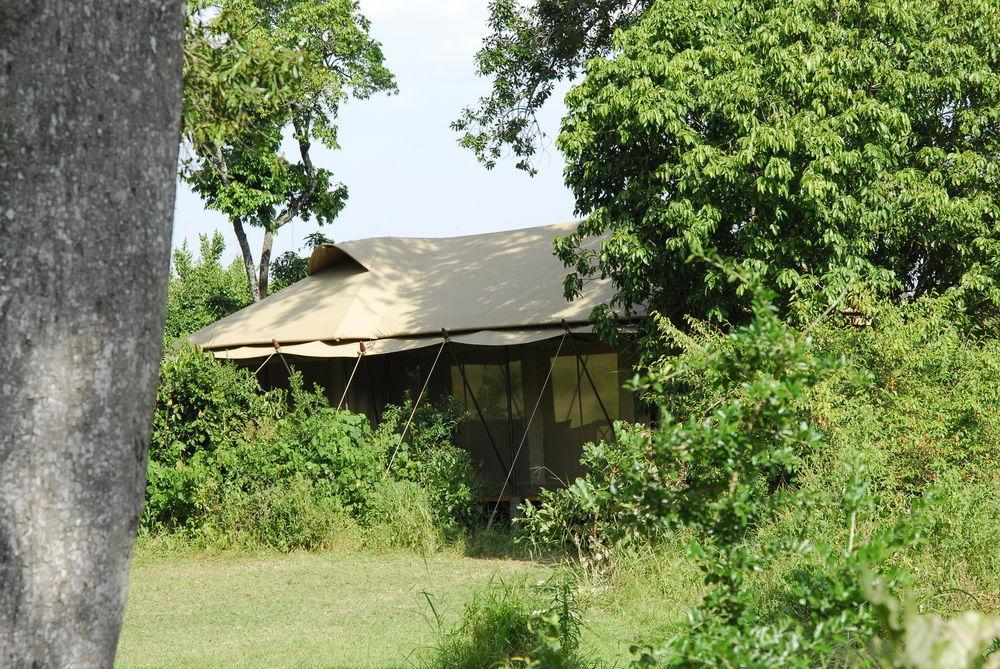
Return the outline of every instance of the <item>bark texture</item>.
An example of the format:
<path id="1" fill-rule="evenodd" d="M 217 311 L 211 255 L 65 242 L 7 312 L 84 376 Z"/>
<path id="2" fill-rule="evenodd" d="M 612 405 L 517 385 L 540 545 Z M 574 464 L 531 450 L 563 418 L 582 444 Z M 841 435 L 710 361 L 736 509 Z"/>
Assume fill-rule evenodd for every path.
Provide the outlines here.
<path id="1" fill-rule="evenodd" d="M 0 3 L 0 667 L 97 667 L 112 666 L 126 597 L 128 571 L 144 490 L 147 446 L 161 341 L 179 133 L 183 0 L 27 0 Z"/>

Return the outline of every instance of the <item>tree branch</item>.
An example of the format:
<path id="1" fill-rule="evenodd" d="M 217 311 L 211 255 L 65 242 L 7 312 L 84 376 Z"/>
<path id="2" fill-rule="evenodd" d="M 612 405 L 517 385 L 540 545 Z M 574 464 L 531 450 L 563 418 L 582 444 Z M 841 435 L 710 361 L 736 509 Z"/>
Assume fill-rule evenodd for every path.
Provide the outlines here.
<path id="1" fill-rule="evenodd" d="M 295 217 L 310 203 L 315 194 L 318 182 L 315 170 L 310 157 L 311 142 L 309 140 L 309 119 L 296 116 L 293 120 L 293 126 L 298 144 L 301 158 L 308 180 L 306 188 L 300 195 L 292 198 L 287 206 L 275 219 L 270 228 L 271 232 L 276 231 Z"/>

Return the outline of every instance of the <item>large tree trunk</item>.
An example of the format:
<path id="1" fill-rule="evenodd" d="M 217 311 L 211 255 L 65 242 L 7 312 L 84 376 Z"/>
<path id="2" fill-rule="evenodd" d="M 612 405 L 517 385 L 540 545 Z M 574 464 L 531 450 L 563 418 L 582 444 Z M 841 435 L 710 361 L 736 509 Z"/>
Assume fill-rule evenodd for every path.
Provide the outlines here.
<path id="1" fill-rule="evenodd" d="M 35 0 L 31 2 L 0 2 L 0 533 L 0 665 L 7 667 L 108 667 L 113 663 L 126 595 L 129 564 L 143 498 L 148 438 L 161 342 L 179 131 L 184 0 Z"/>

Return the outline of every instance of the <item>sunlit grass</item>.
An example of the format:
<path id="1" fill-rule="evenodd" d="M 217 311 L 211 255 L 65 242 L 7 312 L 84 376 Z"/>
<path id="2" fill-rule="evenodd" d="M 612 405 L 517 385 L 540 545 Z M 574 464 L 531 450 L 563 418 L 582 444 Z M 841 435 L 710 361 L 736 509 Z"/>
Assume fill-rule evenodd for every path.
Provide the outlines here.
<path id="1" fill-rule="evenodd" d="M 204 554 L 140 556 L 133 567 L 130 593 L 118 656 L 119 667 L 376 667 L 380 668 L 412 666 L 415 654 L 434 643 L 437 628 L 424 592 L 430 593 L 438 614 L 448 623 L 458 619 L 467 600 L 497 576 L 515 578 L 546 569 L 532 562 L 502 559 L 477 559 L 447 552 L 430 554 L 349 552 L 242 555 L 236 554 Z"/>

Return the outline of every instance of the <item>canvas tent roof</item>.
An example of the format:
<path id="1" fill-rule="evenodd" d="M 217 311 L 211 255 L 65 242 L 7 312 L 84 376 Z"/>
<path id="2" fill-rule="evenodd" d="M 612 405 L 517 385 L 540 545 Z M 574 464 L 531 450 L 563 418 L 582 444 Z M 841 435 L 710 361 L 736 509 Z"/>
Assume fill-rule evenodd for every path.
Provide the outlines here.
<path id="1" fill-rule="evenodd" d="M 319 247 L 310 260 L 311 276 L 193 334 L 191 340 L 221 357 L 238 358 L 258 357 L 273 351 L 272 340 L 280 343 L 282 352 L 323 357 L 356 356 L 359 341 L 380 340 L 371 353 L 414 348 L 439 342 L 442 328 L 482 346 L 533 341 L 550 336 L 564 321 L 577 325 L 586 323 L 593 308 L 611 298 L 612 288 L 608 279 L 588 282 L 581 297 L 570 303 L 563 297 L 563 280 L 568 270 L 552 254 L 552 239 L 573 232 L 576 222 L 494 233 L 447 238 L 375 238 Z"/>

